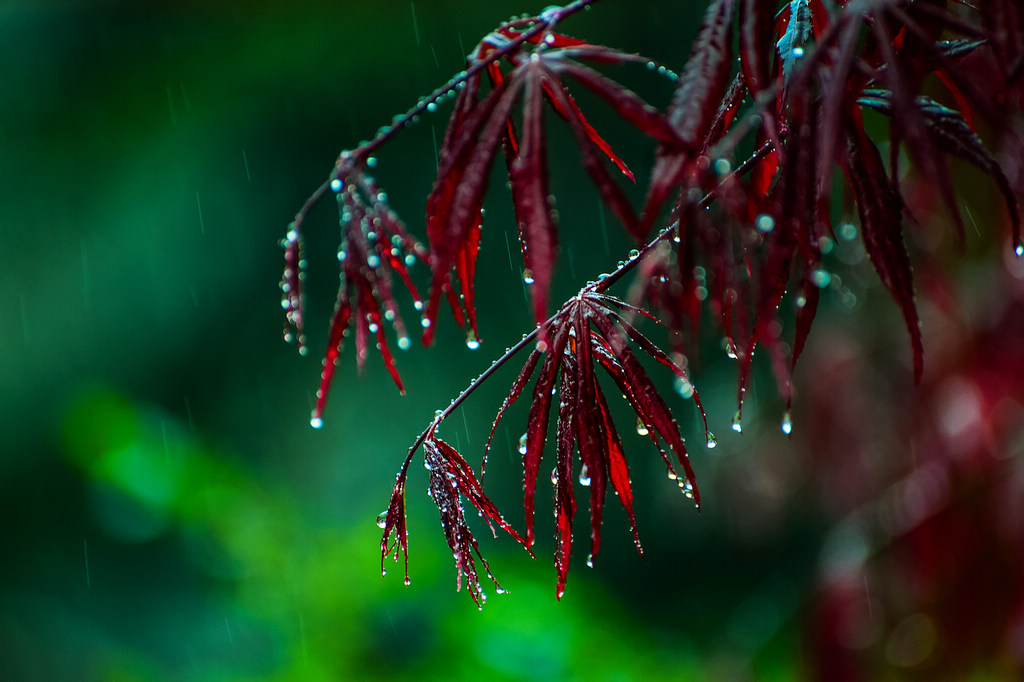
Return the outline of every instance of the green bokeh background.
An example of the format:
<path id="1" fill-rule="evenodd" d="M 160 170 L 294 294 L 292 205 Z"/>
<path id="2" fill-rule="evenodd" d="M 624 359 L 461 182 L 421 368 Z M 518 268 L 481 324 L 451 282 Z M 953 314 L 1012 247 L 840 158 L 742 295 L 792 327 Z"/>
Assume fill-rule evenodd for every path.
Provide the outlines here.
<path id="1" fill-rule="evenodd" d="M 740 522 L 743 495 L 717 495 L 720 466 L 773 480 L 785 457 L 766 462 L 751 450 L 780 448 L 778 400 L 752 404 L 744 441 L 727 430 L 736 375 L 713 343 L 697 377 L 722 445 L 716 452 L 693 448 L 707 506 L 699 515 L 669 481 L 645 438 L 628 443 L 646 561 L 636 556 L 622 512 L 609 504 L 602 555 L 590 570 L 577 550 L 564 599 L 556 602 L 549 536 L 542 526 L 536 561 L 506 538 L 491 540 L 482 523 L 476 530 L 492 569 L 510 595 L 492 596 L 482 613 L 454 585 L 454 567 L 417 468 L 409 484 L 411 587 L 404 587 L 399 565 L 380 577 L 378 515 L 407 448 L 431 416 L 530 326 L 509 209 L 498 186 L 488 212 L 480 279 L 483 347 L 470 352 L 447 316 L 434 349 L 412 348 L 397 357 L 409 396 L 399 397 L 376 356 L 358 377 L 350 349 L 344 354 L 323 430 L 310 429 L 309 415 L 336 284 L 336 214 L 327 201 L 309 218 L 309 358 L 281 342 L 280 239 L 291 216 L 329 171 L 338 150 L 353 146 L 461 68 L 461 56 L 500 19 L 542 7 L 518 2 L 261 2 L 17 2 L 0 5 L 0 310 L 0 678 L 8 680 L 575 679 L 793 679 L 803 670 L 801 615 L 827 527 L 790 488 L 773 494 L 793 497 L 767 526 Z M 565 155 L 553 154 L 564 245 L 554 299 L 612 266 L 629 247 L 617 227 L 608 227 L 567 143 Z M 565 31 L 681 66 L 701 8 L 667 2 L 605 3 L 571 20 Z M 445 121 L 441 113 L 411 129 L 379 154 L 378 179 L 411 230 L 423 237 L 422 214 Z M 503 389 L 515 376 L 512 368 L 452 417 L 444 432 L 475 463 Z M 521 485 L 511 446 L 524 414 L 500 433 L 487 488 L 519 528 Z M 651 149 L 612 130 L 609 135 L 642 176 Z M 640 70 L 635 87 L 663 107 L 672 86 Z M 676 401 L 689 443 L 702 443 L 692 406 Z M 896 311 L 885 310 L 889 335 L 903 344 Z"/>

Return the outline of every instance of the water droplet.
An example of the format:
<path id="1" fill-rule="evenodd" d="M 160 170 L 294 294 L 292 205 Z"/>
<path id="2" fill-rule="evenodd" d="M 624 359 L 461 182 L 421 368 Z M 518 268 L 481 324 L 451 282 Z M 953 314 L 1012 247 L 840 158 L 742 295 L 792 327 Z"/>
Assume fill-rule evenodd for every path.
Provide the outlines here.
<path id="1" fill-rule="evenodd" d="M 534 279 L 531 272 L 529 268 L 523 270 L 523 280 L 525 284 L 530 285 L 534 283 Z"/>
<path id="2" fill-rule="evenodd" d="M 376 523 L 379 528 L 384 529 L 387 523 L 387 511 L 384 511 L 377 516 Z"/>
<path id="3" fill-rule="evenodd" d="M 336 178 L 330 182 L 330 188 L 335 192 L 339 192 L 343 187 L 343 183 L 340 179 Z"/>
<path id="4" fill-rule="evenodd" d="M 640 251 L 637 249 L 632 249 L 629 253 L 629 259 L 631 260 L 635 259 L 640 256 Z"/>
<path id="5" fill-rule="evenodd" d="M 368 329 L 369 333 L 374 334 L 376 334 L 379 330 L 379 325 L 375 323 L 372 323 L 368 325 Z"/>
<path id="6" fill-rule="evenodd" d="M 556 21 L 559 17 L 559 14 L 562 9 L 562 7 L 558 5 L 549 5 L 542 10 L 539 17 L 542 21 L 549 23 Z"/>
<path id="7" fill-rule="evenodd" d="M 311 418 L 310 423 L 311 427 L 315 429 L 320 429 L 323 425 L 323 421 L 321 417 L 315 415 Z"/>
<path id="8" fill-rule="evenodd" d="M 478 349 L 480 347 L 480 343 L 476 335 L 473 331 L 470 331 L 467 337 L 466 344 L 469 349 L 474 350 Z"/>
<path id="9" fill-rule="evenodd" d="M 372 268 L 377 268 L 380 264 L 380 259 L 376 254 L 372 254 L 367 257 L 366 261 L 368 266 Z"/>
<path id="10" fill-rule="evenodd" d="M 792 49 L 792 56 L 795 58 L 799 58 L 804 56 L 804 48 L 797 46 Z"/>
<path id="11" fill-rule="evenodd" d="M 416 260 L 415 256 L 412 254 L 407 254 L 404 258 L 404 262 L 407 267 L 411 267 L 415 264 Z"/>
<path id="12" fill-rule="evenodd" d="M 397 343 L 398 348 L 402 350 L 406 350 L 410 348 L 411 344 L 410 338 L 406 336 L 402 336 L 398 338 Z"/>
<path id="13" fill-rule="evenodd" d="M 772 216 L 765 214 L 761 214 L 756 218 L 755 225 L 757 230 L 766 234 L 772 232 L 775 226 L 775 222 Z"/>
<path id="14" fill-rule="evenodd" d="M 857 228 L 854 224 L 846 222 L 840 225 L 838 231 L 839 236 L 844 240 L 849 241 L 853 240 L 857 234 Z"/>
<path id="15" fill-rule="evenodd" d="M 550 478 L 552 485 L 557 485 L 559 479 L 558 474 L 557 467 L 552 469 Z"/>
<path id="16" fill-rule="evenodd" d="M 1014 251 L 1016 256 L 1020 257 L 1024 256 L 1024 244 L 1018 243 L 1016 246 Z"/>
<path id="17" fill-rule="evenodd" d="M 716 438 L 713 433 L 709 432 L 708 431 L 706 445 L 708 449 L 714 449 L 718 443 Z"/>
<path id="18" fill-rule="evenodd" d="M 813 284 L 819 288 L 824 288 L 830 285 L 831 278 L 828 272 L 824 270 L 817 270 L 812 273 L 811 279 Z"/>
<path id="19" fill-rule="evenodd" d="M 372 167 L 376 166 L 377 162 L 377 158 L 372 156 L 368 157 L 367 156 L 366 163 L 365 161 L 367 167 Z"/>
<path id="20" fill-rule="evenodd" d="M 591 482 L 587 466 L 584 464 L 581 468 L 579 476 L 579 483 L 583 486 L 590 486 Z"/>
<path id="21" fill-rule="evenodd" d="M 731 165 L 728 159 L 720 158 L 714 162 L 714 168 L 716 172 L 720 175 L 725 175 L 731 171 Z"/>
<path id="22" fill-rule="evenodd" d="M 691 398 L 694 394 L 694 387 L 687 377 L 683 376 L 679 376 L 675 379 L 674 386 L 676 391 L 682 398 L 687 399 Z"/>
<path id="23" fill-rule="evenodd" d="M 424 307 L 424 304 L 422 300 L 415 300 L 413 304 L 414 308 L 418 311 L 422 311 Z M 430 324 L 426 325 L 424 326 L 430 326 L 428 325 Z"/>
<path id="24" fill-rule="evenodd" d="M 424 468 L 429 471 L 433 469 L 431 465 L 430 460 L 425 458 L 424 461 Z"/>
<path id="25" fill-rule="evenodd" d="M 431 325 L 431 321 L 429 318 L 425 317 L 421 319 L 421 326 L 426 329 L 430 327 Z"/>
<path id="26" fill-rule="evenodd" d="M 404 580 L 404 583 L 406 587 L 410 586 L 411 582 L 410 578 L 407 575 Z"/>
<path id="27" fill-rule="evenodd" d="M 588 567 L 593 568 L 594 563 L 593 554 L 589 553 L 587 558 L 586 563 Z"/>
<path id="28" fill-rule="evenodd" d="M 520 438 L 518 444 L 518 451 L 520 455 L 525 455 L 527 451 L 527 434 L 524 432 Z"/>
<path id="29" fill-rule="evenodd" d="M 678 477 L 675 471 L 671 469 L 670 468 L 667 472 L 667 477 L 671 480 L 676 480 L 679 478 Z"/>
<path id="30" fill-rule="evenodd" d="M 536 343 L 536 348 L 537 352 L 542 353 L 546 352 L 548 348 L 547 341 L 541 340 Z"/>
<path id="31" fill-rule="evenodd" d="M 647 426 L 643 420 L 638 416 L 636 419 L 636 423 L 635 428 L 638 435 L 645 436 L 649 435 L 649 430 Z"/>
<path id="32" fill-rule="evenodd" d="M 732 421 L 732 429 L 738 433 L 742 433 L 741 413 L 738 409 L 734 415 Z"/>
<path id="33" fill-rule="evenodd" d="M 790 435 L 792 431 L 792 422 L 790 413 L 786 411 L 783 416 L 781 423 L 781 429 L 784 434 Z"/>

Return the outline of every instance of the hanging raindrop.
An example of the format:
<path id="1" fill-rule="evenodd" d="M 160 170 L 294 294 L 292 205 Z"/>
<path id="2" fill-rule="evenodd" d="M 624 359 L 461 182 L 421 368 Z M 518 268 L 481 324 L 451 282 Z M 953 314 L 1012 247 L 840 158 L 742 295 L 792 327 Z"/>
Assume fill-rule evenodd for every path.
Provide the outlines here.
<path id="1" fill-rule="evenodd" d="M 636 424 L 635 428 L 638 435 L 645 436 L 649 435 L 649 430 L 647 426 L 643 420 L 638 416 L 636 420 Z"/>

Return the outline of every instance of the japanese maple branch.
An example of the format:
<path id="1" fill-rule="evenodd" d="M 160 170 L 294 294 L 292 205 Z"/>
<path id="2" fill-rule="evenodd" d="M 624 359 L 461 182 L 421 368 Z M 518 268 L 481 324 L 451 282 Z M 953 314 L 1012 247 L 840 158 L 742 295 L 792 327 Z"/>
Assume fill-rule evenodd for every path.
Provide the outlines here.
<path id="1" fill-rule="evenodd" d="M 501 47 L 489 53 L 436 89 L 427 97 L 421 99 L 403 115 L 394 119 L 392 125 L 382 128 L 374 138 L 359 145 L 356 149 L 343 151 L 339 156 L 330 175 L 309 197 L 295 216 L 294 226 L 297 230 L 314 204 L 330 189 L 334 181 L 345 177 L 362 161 L 404 129 L 452 90 L 460 87 L 472 77 L 519 48 L 520 46 L 553 27 L 565 18 L 593 4 L 598 0 L 576 0 L 568 5 L 550 8 L 542 12 L 539 17 L 514 21 L 501 25 L 498 30 L 531 24 L 530 28 L 524 31 Z"/>
<path id="2" fill-rule="evenodd" d="M 556 312 L 543 323 L 529 333 L 497 359 L 443 410 L 438 412 L 430 424 L 414 441 L 401 468 L 401 474 L 405 472 L 416 452 L 433 430 L 469 397 L 481 384 L 521 350 L 534 342 L 540 330 L 553 322 L 559 313 Z M 626 261 L 610 274 L 584 287 L 580 293 L 588 292 L 601 293 L 628 273 L 661 243 L 673 235 L 678 227 L 678 220 L 665 228 L 640 250 L 637 256 Z M 726 176 L 697 203 L 697 207 L 705 207 L 713 201 L 721 188 L 734 178 L 746 173 L 752 166 L 773 151 L 773 142 L 767 141 L 732 172 Z"/>

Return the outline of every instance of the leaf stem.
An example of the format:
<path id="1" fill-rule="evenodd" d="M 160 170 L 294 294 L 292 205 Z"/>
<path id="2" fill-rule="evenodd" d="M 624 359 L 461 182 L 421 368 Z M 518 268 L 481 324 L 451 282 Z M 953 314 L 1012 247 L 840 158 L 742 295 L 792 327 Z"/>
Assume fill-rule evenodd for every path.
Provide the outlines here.
<path id="1" fill-rule="evenodd" d="M 630 271 L 662 242 L 671 236 L 678 229 L 678 219 L 664 229 L 639 251 L 637 256 L 628 260 L 611 273 L 584 287 L 584 291 L 590 291 L 600 293 L 605 291 Z M 773 143 L 769 140 L 744 161 L 733 171 L 726 176 L 698 202 L 697 206 L 702 208 L 708 206 L 718 193 L 719 189 L 732 179 L 744 173 L 754 164 L 762 159 L 773 150 Z"/>

